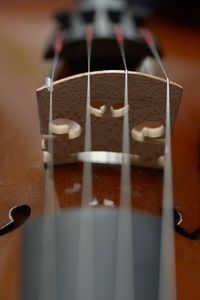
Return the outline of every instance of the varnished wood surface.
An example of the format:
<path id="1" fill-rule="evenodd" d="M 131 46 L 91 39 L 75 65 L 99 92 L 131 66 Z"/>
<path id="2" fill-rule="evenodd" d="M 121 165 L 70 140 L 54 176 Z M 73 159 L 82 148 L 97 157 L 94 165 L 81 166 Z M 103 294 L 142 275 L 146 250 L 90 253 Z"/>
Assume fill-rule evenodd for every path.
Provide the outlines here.
<path id="1" fill-rule="evenodd" d="M 53 26 L 50 14 L 58 7 L 63 7 L 65 0 L 52 4 L 48 1 L 43 2 L 42 6 L 36 1 L 27 5 L 25 1 L 17 1 L 13 5 L 3 2 L 0 14 L 0 39 L 1 47 L 0 62 L 1 66 L 0 81 L 0 126 L 1 130 L 0 151 L 1 166 L 0 173 L 0 224 L 4 224 L 10 208 L 16 205 L 27 203 L 33 207 L 32 216 L 39 214 L 42 210 L 44 195 L 43 189 L 44 185 L 42 160 L 40 144 L 39 122 L 38 118 L 35 93 L 36 88 L 41 86 L 49 68 L 42 60 L 42 54 Z M 155 20 L 150 24 L 156 31 L 161 44 L 166 54 L 165 60 L 171 79 L 184 87 L 184 93 L 173 137 L 174 183 L 175 207 L 181 211 L 184 219 L 184 226 L 191 231 L 200 226 L 200 174 L 199 170 L 200 106 L 199 98 L 200 92 L 200 52 L 199 29 L 163 20 Z M 200 242 L 188 240 L 176 234 L 177 282 L 179 300 L 198 299 L 200 292 Z M 20 242 L 19 231 L 0 238 L 0 290 L 1 298 L 7 300 L 18 300 L 20 287 L 19 282 L 20 260 L 19 249 Z M 161 193 L 161 174 L 157 171 L 144 171 L 141 178 L 140 173 L 135 173 L 134 182 L 137 187 L 134 193 L 135 206 L 141 209 L 147 209 L 159 214 Z M 109 196 L 113 197 L 113 185 L 118 186 L 118 170 L 112 170 L 108 173 L 98 167 L 98 177 L 94 176 L 95 189 L 101 199 L 101 187 L 103 182 L 108 183 L 111 177 L 113 184 L 109 189 Z M 65 168 L 61 166 L 56 168 L 56 184 L 60 197 L 61 206 L 66 207 L 66 196 L 63 192 L 65 185 Z M 79 166 L 71 169 L 70 178 L 76 177 L 81 180 Z M 70 199 L 72 204 L 76 205 L 80 203 L 78 193 L 74 199 Z M 115 198 L 117 203 L 117 192 Z"/>

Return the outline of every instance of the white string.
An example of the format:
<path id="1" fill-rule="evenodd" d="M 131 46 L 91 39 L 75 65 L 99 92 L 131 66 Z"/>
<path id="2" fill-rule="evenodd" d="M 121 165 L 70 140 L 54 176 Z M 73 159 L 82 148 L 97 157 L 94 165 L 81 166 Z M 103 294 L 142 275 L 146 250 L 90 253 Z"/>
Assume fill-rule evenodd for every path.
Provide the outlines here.
<path id="1" fill-rule="evenodd" d="M 129 116 L 128 108 L 124 115 L 123 121 L 122 144 L 122 161 L 121 170 L 120 193 L 120 203 L 118 223 L 117 255 L 116 259 L 117 263 L 116 268 L 115 295 L 115 300 L 130 300 L 135 298 L 134 291 L 133 253 L 133 240 L 132 223 L 131 200 L 131 177 L 130 154 Z M 124 107 L 128 107 L 128 73 L 125 56 L 123 38 L 123 33 L 119 25 L 115 25 L 114 29 L 120 50 L 124 66 L 125 72 L 124 100 Z"/>
<path id="2" fill-rule="evenodd" d="M 51 213 L 51 215 L 45 216 L 43 217 L 42 231 L 41 261 L 40 277 L 39 300 L 45 300 L 43 299 L 54 300 L 58 300 L 57 291 L 57 272 L 56 249 L 56 215 L 55 217 L 56 208 L 59 207 L 58 201 L 55 189 L 54 180 L 54 162 L 53 135 L 50 129 L 49 125 L 53 118 L 53 81 L 61 50 L 61 43 L 59 51 L 55 51 L 52 68 L 51 77 L 47 77 L 45 81 L 47 88 L 49 92 L 49 112 L 48 135 L 48 141 L 47 152 L 50 156 L 49 160 L 47 161 L 45 173 L 45 193 L 44 214 Z"/>
<path id="3" fill-rule="evenodd" d="M 92 43 L 92 39 L 90 36 L 90 39 L 86 39 L 87 47 L 87 58 L 88 66 L 87 81 L 87 85 L 86 106 L 85 127 L 84 148 L 84 152 L 90 152 L 91 150 L 91 114 L 90 110 L 91 96 L 91 89 L 90 85 L 91 77 L 91 61 Z M 84 161 L 83 166 L 83 174 L 82 195 L 82 205 L 86 205 L 91 201 L 92 201 L 93 196 L 92 195 L 92 167 L 91 162 Z M 91 25 L 87 25 L 87 31 L 91 31 L 93 30 Z"/>
<path id="4" fill-rule="evenodd" d="M 166 103 L 165 126 L 165 146 L 164 153 L 165 157 L 164 164 L 163 189 L 162 206 L 161 242 L 160 259 L 160 268 L 159 283 L 158 300 L 176 300 L 176 281 L 175 258 L 174 228 L 173 205 L 173 193 L 172 170 L 171 143 L 171 127 L 170 104 L 170 81 L 166 71 L 163 65 L 151 33 L 146 28 L 142 33 L 147 43 L 151 50 L 153 55 L 158 63 L 163 73 L 166 80 Z"/>
<path id="5" fill-rule="evenodd" d="M 85 208 L 88 207 L 88 203 L 92 201 L 93 197 L 92 182 L 92 164 L 88 161 L 84 161 L 83 166 L 83 174 L 82 193 L 80 219 L 80 228 L 79 249 L 77 279 L 76 300 L 95 300 L 95 261 L 94 246 L 94 217 L 92 207 L 89 211 Z M 87 85 L 86 106 L 85 128 L 84 147 L 84 152 L 91 152 L 91 116 L 90 107 L 91 97 L 90 76 L 91 54 L 92 50 L 93 30 L 92 25 L 87 25 L 86 30 L 87 55 L 88 67 Z"/>

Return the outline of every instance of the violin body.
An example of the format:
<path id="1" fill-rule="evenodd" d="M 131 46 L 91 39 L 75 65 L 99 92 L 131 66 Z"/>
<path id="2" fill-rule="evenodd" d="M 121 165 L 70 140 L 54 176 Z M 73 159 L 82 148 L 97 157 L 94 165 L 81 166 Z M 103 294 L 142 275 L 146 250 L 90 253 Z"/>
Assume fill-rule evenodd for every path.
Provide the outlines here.
<path id="1" fill-rule="evenodd" d="M 49 30 L 48 10 L 46 6 L 38 18 L 38 23 L 33 17 L 37 16 L 37 11 L 27 10 L 28 19 L 24 17 L 24 11 L 18 11 L 13 8 L 12 27 L 18 26 L 17 34 L 19 35 L 16 42 L 13 36 L 14 32 L 7 27 L 2 33 L 3 39 L 5 61 L 9 58 L 8 53 L 17 53 L 18 57 L 23 56 L 20 64 L 14 60 L 16 67 L 3 64 L 5 73 L 9 79 L 3 78 L 1 109 L 3 116 L 1 120 L 2 135 L 1 144 L 2 165 L 1 204 L 0 208 L 1 226 L 9 222 L 8 213 L 11 208 L 22 205 L 28 205 L 31 209 L 31 218 L 41 215 L 44 207 L 44 169 L 42 157 L 38 114 L 34 91 L 41 83 L 41 74 L 45 74 L 45 65 L 39 58 L 45 46 L 43 40 Z M 183 226 L 189 232 L 193 232 L 200 226 L 199 187 L 199 137 L 198 126 L 199 122 L 198 103 L 199 88 L 197 82 L 199 65 L 198 46 L 197 42 L 198 30 L 192 32 L 187 28 L 181 28 L 175 24 L 175 29 L 164 21 L 155 20 L 152 24 L 167 54 L 166 64 L 171 75 L 172 80 L 183 85 L 185 91 L 176 123 L 173 139 L 174 185 L 174 204 L 176 209 L 181 212 L 183 219 Z M 186 238 L 175 232 L 176 250 L 177 291 L 180 300 L 197 298 L 199 291 L 199 258 L 200 248 L 199 241 Z M 1 237 L 0 243 L 1 259 L 0 289 L 4 299 L 20 299 L 21 250 L 21 232 L 17 230 Z M 162 170 L 133 167 L 132 172 L 133 191 L 132 206 L 136 209 L 160 215 L 162 194 Z M 55 184 L 59 202 L 61 208 L 80 207 L 81 193 L 79 189 L 74 193 L 69 193 L 75 183 L 81 183 L 82 177 L 82 164 L 74 165 L 59 165 L 55 167 Z M 105 206 L 105 197 L 112 200 L 115 206 L 119 206 L 119 191 L 115 191 L 120 179 L 120 166 L 109 167 L 95 165 L 93 170 L 94 174 L 93 184 L 95 192 L 98 196 L 98 206 Z M 39 25 L 41 29 L 40 33 L 35 36 L 30 34 L 36 31 Z M 32 54 L 27 50 L 31 48 L 37 49 Z M 185 67 L 185 60 L 187 64 L 187 72 L 182 72 Z M 185 44 L 186 31 L 189 42 Z M 21 23 L 17 22 L 21 15 Z M 177 44 L 169 41 L 177 40 Z M 191 47 L 196 43 L 196 49 Z M 26 43 L 23 41 L 26 35 Z M 39 67 L 43 64 L 43 70 Z M 4 7 L 5 13 L 8 8 Z M 177 33 L 179 38 L 175 38 Z"/>

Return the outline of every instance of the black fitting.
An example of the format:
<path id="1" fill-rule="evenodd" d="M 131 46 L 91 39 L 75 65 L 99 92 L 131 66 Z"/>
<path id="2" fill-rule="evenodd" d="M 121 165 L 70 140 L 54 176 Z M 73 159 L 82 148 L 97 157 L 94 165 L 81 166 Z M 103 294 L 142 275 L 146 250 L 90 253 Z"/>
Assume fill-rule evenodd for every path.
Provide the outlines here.
<path id="1" fill-rule="evenodd" d="M 121 11 L 117 10 L 112 10 L 114 9 L 110 10 L 109 9 L 108 14 L 109 18 L 112 23 L 120 23 L 121 19 L 121 15 L 122 15 Z"/>
<path id="2" fill-rule="evenodd" d="M 58 22 L 59 26 L 61 30 L 67 29 L 70 25 L 70 17 L 68 12 L 60 12 L 56 14 L 55 17 L 55 18 Z"/>
<path id="3" fill-rule="evenodd" d="M 95 12 L 94 10 L 87 10 L 89 11 L 85 11 L 81 12 L 82 17 L 85 23 L 89 24 L 94 22 Z"/>

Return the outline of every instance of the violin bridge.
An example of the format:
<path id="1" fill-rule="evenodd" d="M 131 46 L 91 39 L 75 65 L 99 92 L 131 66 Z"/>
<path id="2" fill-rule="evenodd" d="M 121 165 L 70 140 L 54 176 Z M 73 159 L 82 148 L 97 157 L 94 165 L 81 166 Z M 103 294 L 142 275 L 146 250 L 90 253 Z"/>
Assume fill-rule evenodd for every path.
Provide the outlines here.
<path id="1" fill-rule="evenodd" d="M 133 164 L 140 166 L 156 168 L 162 168 L 164 159 L 164 147 L 166 87 L 166 81 L 161 78 L 137 72 L 128 72 L 128 107 L 124 107 L 123 103 L 124 99 L 124 79 L 125 75 L 124 71 L 100 71 L 96 72 L 91 72 L 91 122 L 92 144 L 92 151 L 91 155 L 83 155 L 84 149 L 84 133 L 85 129 L 87 73 L 80 74 L 62 79 L 54 82 L 53 103 L 53 119 L 49 125 L 49 91 L 45 85 L 37 90 L 37 97 L 42 138 L 42 146 L 45 162 L 51 156 L 47 151 L 50 138 L 52 138 L 54 147 L 53 159 L 53 163 L 58 164 L 70 163 L 78 160 L 89 159 L 93 162 L 120 163 L 120 157 L 122 146 L 122 138 L 123 116 L 129 112 L 130 144 L 130 157 Z M 170 90 L 172 131 L 174 126 L 182 93 L 182 87 L 175 83 L 170 82 Z M 48 136 L 49 126 L 51 131 L 52 135 Z M 107 155 L 104 160 L 105 152 Z"/>

